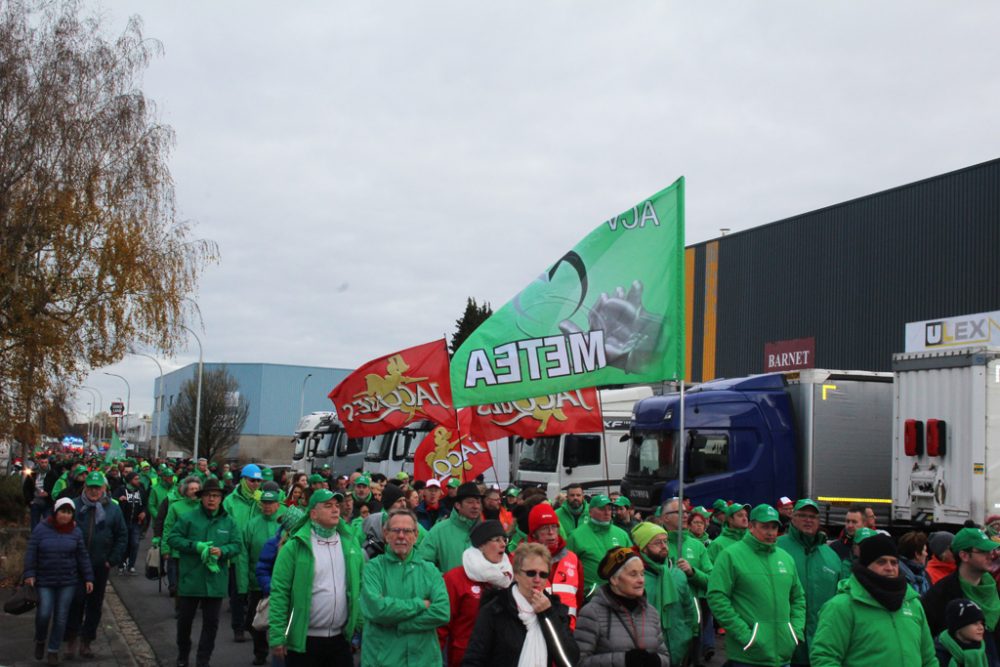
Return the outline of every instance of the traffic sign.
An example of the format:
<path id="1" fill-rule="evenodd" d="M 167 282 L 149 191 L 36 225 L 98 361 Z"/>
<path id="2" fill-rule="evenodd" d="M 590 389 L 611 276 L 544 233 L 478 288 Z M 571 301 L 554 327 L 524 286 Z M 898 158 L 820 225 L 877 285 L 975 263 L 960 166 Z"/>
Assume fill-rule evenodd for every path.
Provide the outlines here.
<path id="1" fill-rule="evenodd" d="M 119 401 L 111 402 L 110 409 L 110 413 L 117 416 L 124 414 L 124 403 Z"/>

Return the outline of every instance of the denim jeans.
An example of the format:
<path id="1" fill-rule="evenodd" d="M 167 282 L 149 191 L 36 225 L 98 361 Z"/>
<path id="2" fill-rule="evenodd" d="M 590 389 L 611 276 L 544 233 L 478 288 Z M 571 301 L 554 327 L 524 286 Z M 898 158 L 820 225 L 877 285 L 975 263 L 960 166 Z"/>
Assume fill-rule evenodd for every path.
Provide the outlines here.
<path id="1" fill-rule="evenodd" d="M 94 587 L 91 593 L 87 595 L 83 584 L 78 586 L 72 604 L 72 608 L 66 630 L 66 636 L 71 639 L 79 636 L 83 640 L 89 642 L 94 640 L 101 621 L 103 602 L 108 581 L 109 568 L 102 563 L 96 564 L 92 562 L 94 574 Z"/>
<path id="2" fill-rule="evenodd" d="M 35 526 L 42 520 L 48 517 L 50 513 L 50 509 L 47 504 L 40 504 L 33 502 L 30 505 L 30 526 L 33 531 Z"/>
<path id="3" fill-rule="evenodd" d="M 37 587 L 38 606 L 36 610 L 35 629 L 35 642 L 44 642 L 48 635 L 48 652 L 58 652 L 62 643 L 73 598 L 77 587 L 74 583 L 68 586 L 54 587 Z M 49 632 L 50 620 L 52 626 Z"/>
<path id="4" fill-rule="evenodd" d="M 138 555 L 138 549 L 143 533 L 143 528 L 140 524 L 129 523 L 127 527 L 128 534 L 127 541 L 128 539 L 125 559 L 121 565 L 126 568 L 135 568 Z"/>

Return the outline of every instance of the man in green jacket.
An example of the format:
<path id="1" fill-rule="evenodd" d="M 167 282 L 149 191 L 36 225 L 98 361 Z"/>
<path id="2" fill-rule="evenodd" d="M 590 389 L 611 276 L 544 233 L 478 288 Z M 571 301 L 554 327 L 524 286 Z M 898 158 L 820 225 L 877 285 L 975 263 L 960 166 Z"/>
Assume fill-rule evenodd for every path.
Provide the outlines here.
<path id="1" fill-rule="evenodd" d="M 726 630 L 726 654 L 733 665 L 758 665 L 772 667 L 787 665 L 797 644 L 804 635 L 805 619 L 805 604 L 804 593 L 797 574 L 794 560 L 787 552 L 775 546 L 780 524 L 780 516 L 773 507 L 762 503 L 751 511 L 749 529 L 743 540 L 720 552 L 709 580 L 708 601 L 712 612 L 719 625 Z"/>
<path id="2" fill-rule="evenodd" d="M 239 484 L 236 489 L 225 498 L 223 507 L 237 527 L 238 535 L 242 535 L 252 519 L 260 513 L 259 501 L 261 493 L 260 488 L 263 476 L 260 467 L 255 464 L 248 464 L 243 467 Z M 234 641 L 241 643 L 246 641 L 245 633 L 248 589 L 246 580 L 237 577 L 237 567 L 230 570 L 229 595 L 231 618 L 231 625 L 234 635 Z"/>
<path id="3" fill-rule="evenodd" d="M 417 516 L 410 510 L 392 510 L 384 529 L 388 547 L 385 553 L 368 562 L 365 568 L 361 593 L 361 609 L 365 624 L 362 645 L 361 664 L 370 667 L 440 667 L 443 658 L 436 630 L 450 620 L 450 602 L 443 578 L 431 563 L 417 557 L 413 549 L 417 533 Z"/>
<path id="4" fill-rule="evenodd" d="M 567 539 L 578 526 L 586 522 L 590 512 L 585 499 L 582 485 L 578 483 L 571 483 L 567 488 L 567 497 L 565 502 L 556 509 L 555 513 L 559 520 L 563 536 Z"/>
<path id="5" fill-rule="evenodd" d="M 700 541 L 683 528 L 686 524 L 686 513 L 676 497 L 665 502 L 660 511 L 660 519 L 664 528 L 668 533 L 668 540 L 675 555 L 680 532 L 681 544 L 681 552 L 676 558 L 676 566 L 687 576 L 691 589 L 699 599 L 703 599 L 707 593 L 709 577 L 713 569 L 712 562 L 708 555 L 707 550 Z"/>
<path id="6" fill-rule="evenodd" d="M 178 613 L 177 623 L 178 667 L 187 667 L 191 648 L 191 630 L 198 607 L 202 608 L 202 629 L 197 651 L 197 666 L 208 666 L 211 657 L 218 628 L 222 599 L 226 596 L 231 561 L 238 556 L 240 548 L 236 526 L 222 507 L 222 489 L 217 479 L 211 477 L 199 492 L 200 506 L 180 517 L 174 525 L 168 537 L 168 543 L 172 551 L 179 554 Z"/>
<path id="7" fill-rule="evenodd" d="M 572 533 L 567 540 L 566 548 L 579 556 L 583 571 L 584 596 L 588 599 L 602 581 L 598 574 L 598 566 L 609 549 L 616 547 L 628 547 L 633 543 L 626 532 L 612 523 L 612 502 L 607 495 L 599 494 L 592 497 L 589 506 L 589 520 L 579 525 Z"/>
<path id="8" fill-rule="evenodd" d="M 805 497 L 794 504 L 788 532 L 777 539 L 776 545 L 788 552 L 794 559 L 797 572 L 805 593 L 806 611 L 805 637 L 801 638 L 792 659 L 792 665 L 809 665 L 809 652 L 818 622 L 820 608 L 837 593 L 838 584 L 841 579 L 841 559 L 827 544 L 827 536 L 820 530 L 819 505 L 814 501 Z"/>
<path id="9" fill-rule="evenodd" d="M 645 592 L 648 602 L 659 614 L 664 637 L 673 664 L 682 664 L 690 649 L 692 638 L 696 636 L 699 629 L 699 614 L 696 608 L 696 600 L 689 587 L 686 575 L 669 562 L 669 545 L 667 533 L 662 527 L 651 522 L 640 522 L 632 531 L 633 540 L 640 550 L 645 569 Z"/>
<path id="10" fill-rule="evenodd" d="M 713 540 L 708 548 L 708 554 L 713 563 L 717 560 L 719 553 L 726 548 L 742 540 L 747 531 L 751 507 L 747 504 L 733 503 L 725 508 L 725 524 L 720 534 Z"/>
<path id="11" fill-rule="evenodd" d="M 859 557 L 850 578 L 839 583 L 839 592 L 822 608 L 810 653 L 811 666 L 818 667 L 934 667 L 938 665 L 932 637 L 918 596 L 898 570 L 898 556 L 895 544 L 887 535 L 877 534 L 861 542 Z"/>
<path id="12" fill-rule="evenodd" d="M 273 656 L 302 664 L 322 664 L 337 667 L 350 667 L 352 663 L 351 639 L 360 627 L 360 591 L 364 558 L 361 550 L 341 513 L 342 494 L 324 488 L 312 494 L 308 507 L 308 520 L 295 530 L 278 553 L 271 580 L 268 636 Z M 406 663 L 398 662 L 397 667 Z"/>
<path id="13" fill-rule="evenodd" d="M 150 487 L 149 495 L 148 508 L 151 524 L 155 524 L 159 518 L 159 513 L 164 502 L 168 500 L 171 495 L 176 495 L 173 471 L 165 465 L 162 465 L 159 472 L 159 482 Z"/>
<path id="14" fill-rule="evenodd" d="M 478 486 L 472 481 L 460 485 L 456 494 L 454 507 L 448 519 L 436 523 L 423 540 L 418 551 L 418 557 L 435 565 L 442 574 L 462 564 L 462 556 L 465 550 L 471 546 L 470 532 L 480 521 L 482 506 L 482 497 Z"/>
<path id="15" fill-rule="evenodd" d="M 178 566 L 178 555 L 170 548 L 168 539 L 173 527 L 180 516 L 196 508 L 201 504 L 198 497 L 201 487 L 200 479 L 193 475 L 184 479 L 180 485 L 177 498 L 169 501 L 159 537 L 154 537 L 154 542 L 158 543 L 161 548 L 161 558 L 166 560 L 169 593 L 171 597 L 176 597 L 179 573 Z"/>
<path id="16" fill-rule="evenodd" d="M 252 621 L 257 605 L 263 597 L 255 575 L 255 567 L 265 543 L 278 532 L 280 512 L 279 496 L 276 487 L 262 491 L 260 503 L 261 513 L 253 518 L 241 535 L 241 550 L 236 562 L 237 577 L 247 585 L 248 592 L 247 605 L 248 611 L 246 629 L 250 634 L 254 647 L 254 665 L 265 665 L 268 652 L 267 636 L 264 631 L 257 631 L 252 628 Z"/>

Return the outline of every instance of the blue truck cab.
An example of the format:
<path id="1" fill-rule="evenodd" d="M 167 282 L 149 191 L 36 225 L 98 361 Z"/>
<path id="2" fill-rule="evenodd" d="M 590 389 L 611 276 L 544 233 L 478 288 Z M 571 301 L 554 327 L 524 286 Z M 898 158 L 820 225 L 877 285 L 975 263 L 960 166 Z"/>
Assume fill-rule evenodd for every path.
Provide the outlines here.
<path id="1" fill-rule="evenodd" d="M 891 373 L 808 369 L 712 381 L 695 386 L 685 394 L 685 460 L 684 495 L 695 505 L 708 505 L 720 498 L 755 505 L 761 503 L 775 504 L 780 497 L 799 498 L 808 497 L 817 501 L 828 520 L 837 520 L 847 506 L 858 503 L 874 506 L 878 515 L 887 517 L 891 506 L 893 377 Z M 670 394 L 642 400 L 635 405 L 628 446 L 626 471 L 620 488 L 638 510 L 647 512 L 678 493 L 679 394 Z"/>

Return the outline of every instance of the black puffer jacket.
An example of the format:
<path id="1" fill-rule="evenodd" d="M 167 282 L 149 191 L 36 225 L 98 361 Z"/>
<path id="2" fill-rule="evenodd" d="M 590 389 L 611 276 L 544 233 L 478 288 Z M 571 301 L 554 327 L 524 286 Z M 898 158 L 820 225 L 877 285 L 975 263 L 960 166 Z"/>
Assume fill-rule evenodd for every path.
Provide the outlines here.
<path id="1" fill-rule="evenodd" d="M 526 635 L 526 628 L 519 618 L 511 587 L 494 595 L 480 607 L 470 641 L 462 662 L 462 667 L 478 667 L 482 666 L 509 667 L 517 664 Z M 545 638 L 549 660 L 557 667 L 574 667 L 579 659 L 579 649 L 569 629 L 569 615 L 568 608 L 551 595 L 546 594 L 553 605 L 547 610 L 537 615 Z"/>

